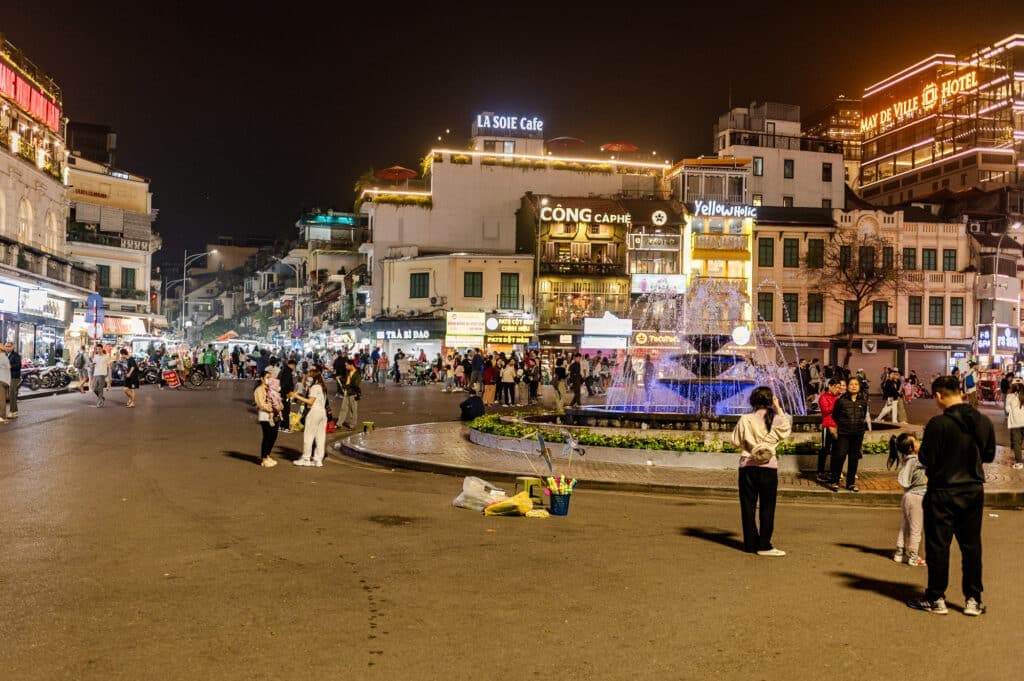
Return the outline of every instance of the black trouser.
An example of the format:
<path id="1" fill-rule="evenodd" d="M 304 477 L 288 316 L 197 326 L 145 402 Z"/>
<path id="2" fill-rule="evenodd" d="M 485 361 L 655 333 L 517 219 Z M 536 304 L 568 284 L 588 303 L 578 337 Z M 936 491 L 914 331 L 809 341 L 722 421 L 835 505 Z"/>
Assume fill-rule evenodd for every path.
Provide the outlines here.
<path id="1" fill-rule="evenodd" d="M 967 485 L 945 489 L 929 489 L 923 499 L 925 544 L 928 570 L 928 585 L 924 597 L 929 600 L 944 598 L 948 581 L 950 544 L 955 535 L 962 557 L 962 588 L 965 598 L 974 598 L 980 603 L 982 590 L 982 556 L 981 533 L 984 503 L 983 485 Z"/>
<path id="2" fill-rule="evenodd" d="M 272 421 L 259 421 L 263 435 L 261 445 L 261 460 L 269 457 L 276 441 L 278 432 L 276 427 Z"/>
<path id="3" fill-rule="evenodd" d="M 751 552 L 773 549 L 772 540 L 778 485 L 778 469 L 759 466 L 744 466 L 739 469 L 739 480 L 738 484 L 743 534 L 744 551 Z M 759 516 L 760 532 L 755 521 L 755 511 L 760 500 Z"/>
<path id="4" fill-rule="evenodd" d="M 575 383 L 571 385 L 572 394 L 573 396 L 569 406 L 577 406 L 581 404 L 581 391 L 582 383 Z"/>
<path id="5" fill-rule="evenodd" d="M 823 427 L 822 431 L 823 435 L 822 446 L 818 456 L 817 467 L 817 473 L 821 474 L 825 473 L 828 458 L 833 452 L 835 445 L 837 436 L 833 435 L 828 428 Z"/>
<path id="6" fill-rule="evenodd" d="M 853 487 L 856 482 L 856 476 L 860 458 L 864 432 L 862 431 L 857 433 L 847 434 L 840 433 L 837 438 L 832 451 L 831 474 L 831 479 L 834 484 L 839 484 L 844 464 L 849 456 L 846 483 L 846 487 Z"/>
<path id="7" fill-rule="evenodd" d="M 537 401 L 538 397 L 539 383 L 535 381 L 531 381 L 528 383 L 529 391 L 529 401 L 533 402 Z"/>
<path id="8" fill-rule="evenodd" d="M 515 403 L 515 394 L 514 396 L 515 384 L 512 382 L 505 382 L 503 381 L 499 383 L 499 390 L 498 401 L 510 406 Z"/>
<path id="9" fill-rule="evenodd" d="M 286 398 L 288 393 L 281 390 L 284 396 L 282 414 L 283 421 L 281 427 L 284 429 L 290 429 L 291 400 Z"/>

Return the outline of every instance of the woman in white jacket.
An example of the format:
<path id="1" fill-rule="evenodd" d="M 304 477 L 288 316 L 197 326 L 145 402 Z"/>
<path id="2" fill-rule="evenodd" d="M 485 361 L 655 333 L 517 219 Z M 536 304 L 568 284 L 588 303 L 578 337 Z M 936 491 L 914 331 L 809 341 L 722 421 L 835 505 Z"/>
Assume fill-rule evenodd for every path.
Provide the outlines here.
<path id="1" fill-rule="evenodd" d="M 1010 435 L 1010 445 L 1014 455 L 1015 462 L 1012 467 L 1017 470 L 1024 468 L 1022 461 L 1022 444 L 1024 444 L 1024 383 L 1014 382 L 1007 396 L 1005 406 L 1005 412 L 1007 416 L 1007 425 Z"/>
<path id="2" fill-rule="evenodd" d="M 739 488 L 744 550 L 762 556 L 784 556 L 785 552 L 774 547 L 772 541 L 778 484 L 778 462 L 776 452 L 776 445 L 791 434 L 791 418 L 785 414 L 770 388 L 761 385 L 751 393 L 750 402 L 753 412 L 741 416 L 732 434 L 732 443 L 743 451 L 739 463 Z M 760 500 L 759 519 L 760 529 L 754 519 Z"/>

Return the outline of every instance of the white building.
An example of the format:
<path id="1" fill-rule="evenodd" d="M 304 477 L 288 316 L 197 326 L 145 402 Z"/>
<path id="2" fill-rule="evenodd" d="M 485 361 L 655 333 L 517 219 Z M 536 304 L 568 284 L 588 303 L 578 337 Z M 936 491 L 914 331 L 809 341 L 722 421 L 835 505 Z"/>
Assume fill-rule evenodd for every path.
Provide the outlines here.
<path id="1" fill-rule="evenodd" d="M 95 271 L 67 259 L 65 231 L 68 214 L 68 198 L 65 180 L 66 158 L 61 92 L 55 83 L 8 42 L 0 38 L 0 177 L 4 178 L 0 185 L 0 341 L 13 342 L 24 359 L 47 355 L 54 359 L 63 354 L 73 306 L 87 297 L 95 288 Z"/>
<path id="2" fill-rule="evenodd" d="M 161 246 L 162 240 L 151 228 L 158 212 L 152 206 L 152 197 L 148 179 L 76 156 L 67 159 L 71 201 L 67 235 L 69 257 L 76 262 L 97 270 L 98 291 L 104 300 L 104 320 L 102 324 L 87 324 L 84 304 L 75 311 L 76 328 L 91 336 L 98 330 L 102 335 L 123 337 L 157 332 L 166 326 L 165 317 L 157 313 L 155 295 L 151 300 L 152 256 Z"/>
<path id="3" fill-rule="evenodd" d="M 714 128 L 714 152 L 721 158 L 749 159 L 751 170 L 747 188 L 751 205 L 821 208 L 843 208 L 845 196 L 843 142 L 805 137 L 801 135 L 800 106 L 767 102 L 734 108 L 721 116 Z"/>

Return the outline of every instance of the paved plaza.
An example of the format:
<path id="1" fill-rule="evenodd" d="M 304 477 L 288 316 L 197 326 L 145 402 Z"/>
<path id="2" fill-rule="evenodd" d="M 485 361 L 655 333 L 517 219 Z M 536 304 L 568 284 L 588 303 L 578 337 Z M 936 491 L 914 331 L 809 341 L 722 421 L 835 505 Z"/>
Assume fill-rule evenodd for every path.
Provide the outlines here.
<path id="1" fill-rule="evenodd" d="M 1005 679 L 1017 663 L 1013 633 L 1024 612 L 1024 590 L 1015 570 L 1024 554 L 1024 514 L 1011 508 L 990 508 L 984 524 L 986 616 L 973 619 L 960 615 L 958 551 L 953 549 L 947 618 L 911 611 L 901 604 L 924 586 L 925 572 L 889 560 L 900 517 L 894 503 L 861 506 L 796 497 L 781 500 L 775 539 L 790 554 L 783 559 L 761 559 L 739 551 L 739 504 L 724 494 L 704 498 L 692 489 L 637 492 L 651 481 L 637 479 L 633 488 L 581 484 L 564 519 L 489 518 L 451 506 L 462 477 L 407 469 L 341 455 L 335 450 L 322 470 L 283 465 L 267 470 L 255 465 L 259 434 L 251 408 L 251 383 L 224 381 L 205 391 L 140 390 L 137 410 L 124 409 L 116 389 L 103 409 L 93 409 L 90 396 L 72 394 L 25 401 L 19 420 L 0 429 L 0 642 L 0 678 L 21 681 L 61 679 L 449 679 L 453 678 L 664 679 Z M 455 423 L 396 431 L 387 428 L 451 420 L 462 397 L 429 387 L 367 388 L 359 417 L 374 421 L 373 444 L 397 453 L 476 458 Z M 301 435 L 281 434 L 274 454 L 285 463 L 299 454 Z M 878 495 L 892 494 L 880 474 Z"/>

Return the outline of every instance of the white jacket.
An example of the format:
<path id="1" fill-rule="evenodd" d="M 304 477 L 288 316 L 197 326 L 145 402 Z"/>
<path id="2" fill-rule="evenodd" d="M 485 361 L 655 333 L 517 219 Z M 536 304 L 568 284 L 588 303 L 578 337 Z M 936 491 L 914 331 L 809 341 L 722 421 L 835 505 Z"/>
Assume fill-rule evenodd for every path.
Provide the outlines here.
<path id="1" fill-rule="evenodd" d="M 753 451 L 767 448 L 774 452 L 769 463 L 776 462 L 774 451 L 779 443 L 790 435 L 792 428 L 790 417 L 783 412 L 779 411 L 773 420 L 771 431 L 766 428 L 764 421 L 763 413 L 759 412 L 748 413 L 741 416 L 732 434 L 732 443 L 743 451 L 741 457 L 749 459 Z M 747 461 L 740 465 L 749 465 Z"/>
<path id="2" fill-rule="evenodd" d="M 1015 394 L 1007 395 L 1005 412 L 1007 416 L 1007 428 L 1024 428 L 1024 405 L 1022 405 L 1019 397 Z"/>

